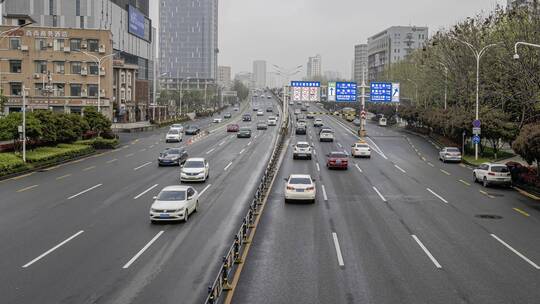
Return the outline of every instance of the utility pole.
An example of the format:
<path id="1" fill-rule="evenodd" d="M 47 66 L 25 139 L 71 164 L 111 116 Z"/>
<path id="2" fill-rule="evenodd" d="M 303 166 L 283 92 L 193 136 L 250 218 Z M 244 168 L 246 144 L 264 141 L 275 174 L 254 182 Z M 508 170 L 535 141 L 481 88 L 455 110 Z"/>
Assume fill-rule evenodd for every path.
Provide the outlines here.
<path id="1" fill-rule="evenodd" d="M 360 137 L 363 138 L 367 136 L 366 123 L 366 116 L 362 114 L 365 113 L 365 108 L 366 88 L 368 87 L 365 81 L 365 66 L 363 66 L 362 71 L 362 82 L 360 87 L 361 89 L 361 107 L 362 111 L 361 114 L 361 118 Z"/>
<path id="2" fill-rule="evenodd" d="M 26 89 L 25 85 L 23 85 L 22 90 L 22 101 L 23 99 L 22 111 L 23 115 L 22 120 L 22 147 L 22 154 L 23 162 L 26 163 Z"/>

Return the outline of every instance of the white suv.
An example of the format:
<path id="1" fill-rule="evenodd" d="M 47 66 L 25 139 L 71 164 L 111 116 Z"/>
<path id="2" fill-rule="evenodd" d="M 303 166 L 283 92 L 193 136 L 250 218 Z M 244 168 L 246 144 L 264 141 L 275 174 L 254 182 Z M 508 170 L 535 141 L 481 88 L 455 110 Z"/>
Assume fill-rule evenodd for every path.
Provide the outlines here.
<path id="1" fill-rule="evenodd" d="M 166 143 L 173 142 L 181 142 L 183 138 L 183 133 L 178 129 L 170 129 L 166 135 L 166 137 L 165 139 Z"/>
<path id="2" fill-rule="evenodd" d="M 512 183 L 510 170 L 506 165 L 502 164 L 487 163 L 483 163 L 477 168 L 473 170 L 473 178 L 474 182 L 481 182 L 485 188 L 486 187 L 492 184 L 496 184 L 508 186 L 511 186 Z"/>
<path id="3" fill-rule="evenodd" d="M 312 148 L 309 144 L 308 142 L 297 142 L 293 149 L 293 159 L 303 158 L 312 159 Z"/>
<path id="4" fill-rule="evenodd" d="M 327 141 L 333 142 L 334 140 L 334 134 L 332 130 L 333 129 L 326 128 L 322 128 L 319 134 L 319 138 L 320 142 Z"/>
<path id="5" fill-rule="evenodd" d="M 188 158 L 185 162 L 181 167 L 180 176 L 180 182 L 187 182 L 200 181 L 205 182 L 209 177 L 209 163 L 203 158 Z"/>

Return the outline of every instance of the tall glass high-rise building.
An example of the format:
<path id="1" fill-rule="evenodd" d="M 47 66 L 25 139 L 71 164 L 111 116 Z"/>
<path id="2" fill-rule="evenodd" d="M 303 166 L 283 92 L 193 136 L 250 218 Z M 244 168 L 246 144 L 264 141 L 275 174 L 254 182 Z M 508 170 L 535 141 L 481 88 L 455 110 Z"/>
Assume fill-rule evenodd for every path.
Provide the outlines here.
<path id="1" fill-rule="evenodd" d="M 160 0 L 160 33 L 159 37 L 160 43 L 160 73 L 169 79 L 195 79 L 212 82 L 216 80 L 218 67 L 217 61 L 218 49 L 218 0 Z"/>

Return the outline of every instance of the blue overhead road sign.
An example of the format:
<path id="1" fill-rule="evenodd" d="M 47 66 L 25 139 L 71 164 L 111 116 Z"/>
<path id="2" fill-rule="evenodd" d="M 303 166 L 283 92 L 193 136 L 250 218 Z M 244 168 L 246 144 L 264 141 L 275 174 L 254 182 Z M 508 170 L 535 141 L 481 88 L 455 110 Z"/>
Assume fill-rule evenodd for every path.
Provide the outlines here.
<path id="1" fill-rule="evenodd" d="M 474 135 L 472 138 L 473 143 L 475 144 L 479 144 L 481 140 L 480 136 L 478 135 Z"/>
<path id="2" fill-rule="evenodd" d="M 291 87 L 320 87 L 320 82 L 308 81 L 291 81 Z"/>
<path id="3" fill-rule="evenodd" d="M 357 100 L 357 84 L 354 82 L 336 82 L 336 101 L 339 102 L 356 102 Z"/>
<path id="4" fill-rule="evenodd" d="M 400 102 L 400 83 L 380 82 L 372 82 L 370 86 L 370 102 Z"/>

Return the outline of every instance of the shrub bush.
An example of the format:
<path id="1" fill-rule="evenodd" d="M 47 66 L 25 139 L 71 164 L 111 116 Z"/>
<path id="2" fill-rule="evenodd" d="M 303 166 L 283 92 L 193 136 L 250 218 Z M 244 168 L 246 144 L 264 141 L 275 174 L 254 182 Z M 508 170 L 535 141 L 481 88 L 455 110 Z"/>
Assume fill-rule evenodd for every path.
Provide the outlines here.
<path id="1" fill-rule="evenodd" d="M 40 165 L 44 165 L 56 162 L 62 161 L 82 155 L 88 154 L 94 151 L 93 147 L 88 145 L 70 144 L 61 144 L 55 147 L 41 147 L 31 151 L 28 151 L 26 157 L 28 162 L 32 164 Z"/>
<path id="2" fill-rule="evenodd" d="M 81 145 L 87 145 L 91 146 L 95 149 L 113 149 L 117 147 L 119 143 L 119 140 L 115 138 L 111 139 L 108 139 L 99 137 L 92 139 L 79 141 L 75 143 Z"/>
<path id="3" fill-rule="evenodd" d="M 0 176 L 2 176 L 22 171 L 28 168 L 26 164 L 16 155 L 12 153 L 0 153 Z"/>

